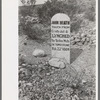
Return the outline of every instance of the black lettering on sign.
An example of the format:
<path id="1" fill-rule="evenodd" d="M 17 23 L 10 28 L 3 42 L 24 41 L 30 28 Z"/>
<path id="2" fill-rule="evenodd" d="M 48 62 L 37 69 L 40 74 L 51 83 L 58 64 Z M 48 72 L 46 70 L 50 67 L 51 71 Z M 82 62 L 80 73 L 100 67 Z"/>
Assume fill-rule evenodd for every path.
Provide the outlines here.
<path id="1" fill-rule="evenodd" d="M 52 38 L 70 38 L 70 35 L 68 34 L 52 34 Z"/>
<path id="2" fill-rule="evenodd" d="M 55 38 L 56 36 L 56 34 L 52 34 L 52 38 Z"/>
<path id="3" fill-rule="evenodd" d="M 65 33 L 65 31 L 64 30 L 60 30 L 60 33 Z"/>
<path id="4" fill-rule="evenodd" d="M 61 47 L 57 47 L 56 49 L 56 47 L 52 47 L 52 51 L 53 50 L 61 51 L 62 48 Z"/>
<path id="5" fill-rule="evenodd" d="M 59 30 L 55 30 L 55 33 L 59 33 Z"/>
<path id="6" fill-rule="evenodd" d="M 70 28 L 70 26 L 62 26 L 62 28 L 66 29 Z"/>
<path id="7" fill-rule="evenodd" d="M 63 40 L 57 39 L 56 38 L 56 42 L 63 42 Z"/>
<path id="8" fill-rule="evenodd" d="M 60 24 L 63 25 L 69 25 L 70 24 L 69 21 L 60 21 Z"/>
<path id="9" fill-rule="evenodd" d="M 61 48 L 59 47 L 57 47 L 57 51 L 61 51 Z"/>
<path id="10" fill-rule="evenodd" d="M 59 22 L 57 21 L 52 21 L 52 24 L 59 24 Z"/>
<path id="11" fill-rule="evenodd" d="M 71 46 L 68 44 L 54 44 L 57 46 Z"/>
<path id="12" fill-rule="evenodd" d="M 62 28 L 66 29 L 67 27 L 66 26 L 62 26 Z"/>
<path id="13" fill-rule="evenodd" d="M 58 34 L 57 33 L 56 37 L 61 38 L 66 38 L 66 35 Z"/>
<path id="14" fill-rule="evenodd" d="M 68 30 L 66 30 L 66 33 L 68 33 Z"/>
<path id="15" fill-rule="evenodd" d="M 68 22 L 68 26 L 70 24 L 69 20 Z"/>
<path id="16" fill-rule="evenodd" d="M 61 26 L 52 26 L 52 28 L 61 28 Z"/>
<path id="17" fill-rule="evenodd" d="M 56 50 L 56 47 L 52 47 L 52 50 Z"/>
<path id="18" fill-rule="evenodd" d="M 71 41 L 67 40 L 62 40 L 65 42 L 69 43 Z"/>
<path id="19" fill-rule="evenodd" d="M 69 44 L 66 44 L 66 46 L 69 46 Z"/>
<path id="20" fill-rule="evenodd" d="M 56 46 L 61 46 L 61 44 L 56 44 Z"/>
<path id="21" fill-rule="evenodd" d="M 62 48 L 63 51 L 69 51 L 69 48 Z"/>
<path id="22" fill-rule="evenodd" d="M 67 34 L 57 34 L 56 37 L 59 38 L 68 38 L 71 37 Z"/>
<path id="23" fill-rule="evenodd" d="M 51 39 L 51 42 L 55 42 L 55 40 L 53 39 Z"/>

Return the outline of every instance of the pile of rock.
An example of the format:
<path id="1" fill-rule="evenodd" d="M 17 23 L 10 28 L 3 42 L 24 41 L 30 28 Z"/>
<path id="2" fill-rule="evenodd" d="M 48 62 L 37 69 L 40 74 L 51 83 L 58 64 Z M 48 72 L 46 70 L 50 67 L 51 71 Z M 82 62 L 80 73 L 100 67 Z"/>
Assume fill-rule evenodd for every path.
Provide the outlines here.
<path id="1" fill-rule="evenodd" d="M 84 19 L 84 20 L 82 20 L 82 22 L 78 31 L 79 32 L 73 32 L 71 36 L 71 45 L 81 45 L 79 46 L 88 45 L 95 45 L 96 41 L 96 26 L 95 28 L 96 24 L 97 23 L 87 20 L 88 19 Z M 81 17 L 79 16 L 78 15 L 79 18 L 78 19 Z M 81 18 L 83 19 L 84 17 Z"/>
<path id="2" fill-rule="evenodd" d="M 92 44 L 90 45 L 95 45 L 96 41 L 96 29 L 95 28 L 91 30 L 90 31 L 90 32 L 86 34 L 87 33 L 78 33 L 71 36 L 71 45 L 77 45 L 82 46 L 83 45 L 87 45 Z"/>

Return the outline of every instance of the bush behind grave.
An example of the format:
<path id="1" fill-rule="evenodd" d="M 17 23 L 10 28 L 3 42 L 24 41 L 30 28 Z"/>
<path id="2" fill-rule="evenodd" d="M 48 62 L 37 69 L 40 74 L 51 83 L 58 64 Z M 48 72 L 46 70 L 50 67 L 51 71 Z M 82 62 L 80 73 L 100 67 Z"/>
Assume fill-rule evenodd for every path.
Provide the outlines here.
<path id="1" fill-rule="evenodd" d="M 28 23 L 25 28 L 25 33 L 30 39 L 37 40 L 45 41 L 46 40 L 51 37 L 49 35 L 50 31 L 50 28 L 43 28 L 45 27 L 41 24 L 35 24 L 35 25 Z"/>
<path id="2" fill-rule="evenodd" d="M 50 21 L 53 15 L 55 15 L 57 13 L 64 13 L 68 14 L 68 15 L 71 19 L 75 13 L 77 13 L 79 6 L 77 4 L 76 0 L 69 1 L 71 0 L 66 1 L 52 0 L 48 0 L 48 1 L 44 3 L 42 7 L 37 10 L 37 13 L 41 22 L 41 23 L 45 23 L 50 24 Z"/>

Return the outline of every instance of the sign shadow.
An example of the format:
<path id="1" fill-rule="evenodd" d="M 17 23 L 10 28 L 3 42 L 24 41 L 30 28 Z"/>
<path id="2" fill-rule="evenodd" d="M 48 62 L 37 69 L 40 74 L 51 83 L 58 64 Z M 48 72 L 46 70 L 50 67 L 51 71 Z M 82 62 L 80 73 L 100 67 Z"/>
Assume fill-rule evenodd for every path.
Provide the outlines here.
<path id="1" fill-rule="evenodd" d="M 71 48 L 70 51 L 70 63 L 73 63 L 79 56 L 82 52 L 84 50 L 77 48 Z"/>

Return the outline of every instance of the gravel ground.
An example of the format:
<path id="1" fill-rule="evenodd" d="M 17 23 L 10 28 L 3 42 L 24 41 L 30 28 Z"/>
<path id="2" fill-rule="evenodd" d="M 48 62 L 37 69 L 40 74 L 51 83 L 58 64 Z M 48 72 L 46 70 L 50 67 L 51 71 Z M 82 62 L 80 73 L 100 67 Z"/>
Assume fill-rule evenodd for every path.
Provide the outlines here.
<path id="1" fill-rule="evenodd" d="M 95 46 L 88 46 L 84 48 L 82 47 L 72 48 L 71 46 L 71 64 L 66 66 L 66 68 L 64 69 L 57 69 L 53 67 L 48 64 L 48 60 L 50 57 L 50 45 L 49 45 L 46 43 L 41 44 L 36 42 L 32 40 L 27 40 L 26 36 L 23 36 L 19 38 L 19 53 L 23 55 L 20 57 L 19 58 L 19 99 L 22 100 L 95 100 L 95 64 Z M 38 58 L 32 56 L 32 53 L 36 47 L 37 49 L 38 47 L 46 52 L 47 56 L 48 57 L 44 57 Z"/>

